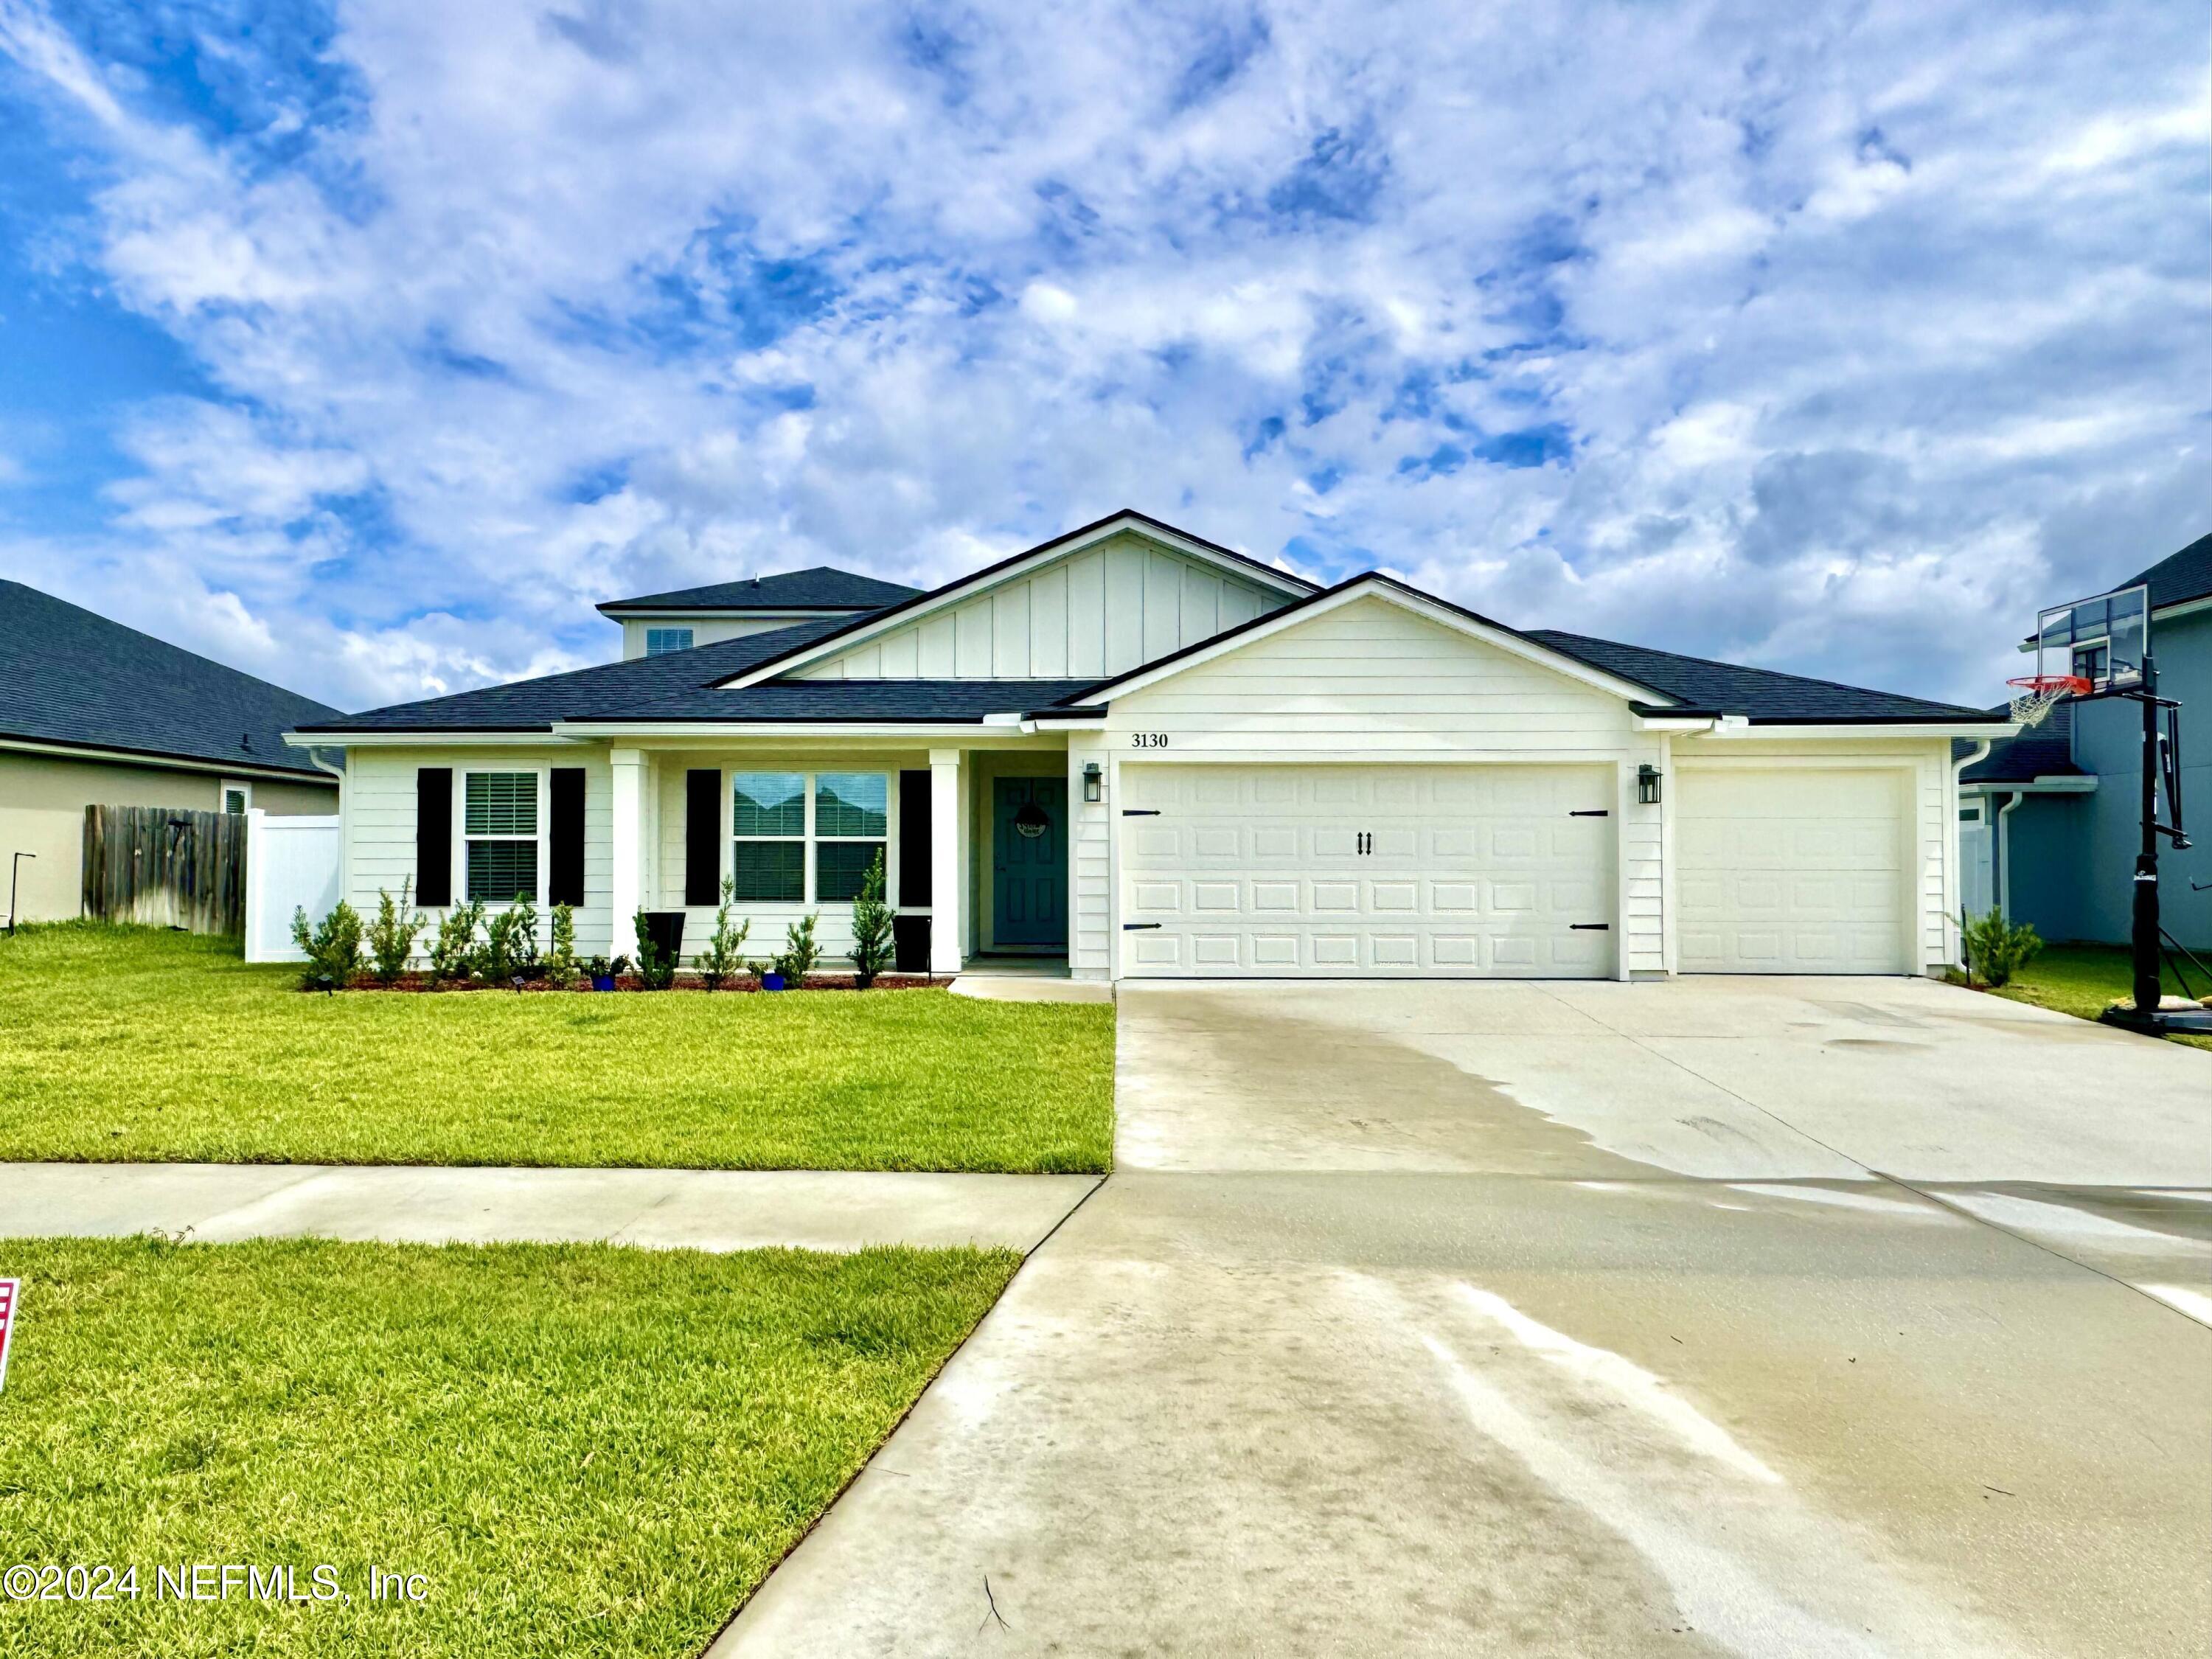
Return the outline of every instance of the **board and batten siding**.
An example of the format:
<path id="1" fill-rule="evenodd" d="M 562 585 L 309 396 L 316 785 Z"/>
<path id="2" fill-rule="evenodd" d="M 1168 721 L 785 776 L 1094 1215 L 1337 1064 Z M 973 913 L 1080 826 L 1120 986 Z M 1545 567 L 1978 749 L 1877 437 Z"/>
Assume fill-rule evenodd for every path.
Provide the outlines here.
<path id="1" fill-rule="evenodd" d="M 1200 665 L 1145 690 L 1114 698 L 1105 741 L 1113 763 L 1152 761 L 1361 764 L 1611 763 L 1614 768 L 1622 971 L 1655 975 L 1666 970 L 1663 808 L 1638 804 L 1633 775 L 1638 764 L 1664 763 L 1662 737 L 1639 731 L 1623 699 L 1381 599 L 1361 599 Z M 1079 917 L 1089 902 L 1112 893 L 1112 872 L 1096 873 L 1078 861 Z M 1164 737 L 1162 748 L 1137 747 L 1139 737 Z"/>
<path id="2" fill-rule="evenodd" d="M 1676 737 L 1672 748 L 1679 766 L 1744 767 L 1779 771 L 1812 768 L 1897 768 L 1906 773 L 1914 821 L 1911 828 L 1916 865 L 1910 875 L 1917 892 L 1918 966 L 1925 972 L 1955 965 L 1959 952 L 1957 918 L 1960 902 L 1957 780 L 1948 737 L 1811 740 L 1779 734 L 1772 738 Z"/>
<path id="3" fill-rule="evenodd" d="M 547 771 L 555 767 L 581 767 L 586 772 L 584 866 L 586 902 L 575 911 L 576 949 L 580 956 L 608 953 L 611 948 L 611 775 L 605 748 L 596 744 L 499 748 L 478 745 L 420 748 L 353 747 L 349 752 L 343 809 L 344 849 L 342 884 L 345 898 L 367 919 L 374 917 L 381 887 L 398 899 L 404 881 L 412 886 L 416 859 L 416 774 L 419 767 L 451 768 L 458 778 L 468 771 Z M 425 959 L 444 908 L 417 906 L 429 922 L 416 942 L 416 957 Z M 541 892 L 550 864 L 550 823 L 541 810 L 539 863 Z M 465 896 L 465 864 L 457 857 L 453 872 L 456 898 Z M 538 933 L 541 950 L 550 942 L 549 918 L 541 905 Z M 454 823 L 462 822 L 458 793 Z"/>
<path id="4" fill-rule="evenodd" d="M 793 678 L 821 679 L 1088 679 L 1122 673 L 1279 609 L 1290 596 L 1133 534 L 1118 535 L 798 670 Z"/>

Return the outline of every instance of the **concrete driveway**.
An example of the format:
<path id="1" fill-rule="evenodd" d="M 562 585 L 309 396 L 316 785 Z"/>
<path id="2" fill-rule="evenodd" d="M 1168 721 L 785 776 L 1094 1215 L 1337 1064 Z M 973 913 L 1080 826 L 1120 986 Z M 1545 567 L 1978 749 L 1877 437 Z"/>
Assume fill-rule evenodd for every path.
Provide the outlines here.
<path id="1" fill-rule="evenodd" d="M 890 1443 L 726 1633 L 716 1654 L 2203 1655 L 2212 1631 L 2212 1057 L 1923 981 L 1692 980 L 1664 984 L 1129 987 L 1121 996 L 1119 1170 L 1049 1239 Z"/>

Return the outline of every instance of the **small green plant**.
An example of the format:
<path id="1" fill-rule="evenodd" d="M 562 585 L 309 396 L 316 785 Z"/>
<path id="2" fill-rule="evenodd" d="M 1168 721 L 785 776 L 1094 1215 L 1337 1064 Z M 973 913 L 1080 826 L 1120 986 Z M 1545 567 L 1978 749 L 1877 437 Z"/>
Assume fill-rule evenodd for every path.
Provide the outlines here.
<path id="1" fill-rule="evenodd" d="M 574 915 L 573 905 L 564 902 L 554 904 L 550 913 L 550 944 L 544 962 L 547 979 L 563 988 L 572 987 L 578 975 L 578 963 L 574 946 Z"/>
<path id="2" fill-rule="evenodd" d="M 734 878 L 726 876 L 722 881 L 714 931 L 706 948 L 696 960 L 706 988 L 713 991 L 745 970 L 746 964 L 741 951 L 750 933 L 750 920 L 732 927 L 731 914 L 734 897 Z"/>
<path id="3" fill-rule="evenodd" d="M 893 914 L 884 897 L 886 872 L 884 854 L 879 851 L 873 860 L 853 905 L 852 926 L 854 942 L 852 954 L 857 986 L 864 989 L 868 988 L 892 957 Z"/>
<path id="4" fill-rule="evenodd" d="M 465 904 L 447 908 L 441 917 L 430 954 L 431 975 L 435 981 L 466 981 L 476 969 L 477 951 L 477 933 L 484 915 L 481 901 L 472 901 Z"/>
<path id="5" fill-rule="evenodd" d="M 293 940 L 308 958 L 301 975 L 302 988 L 337 989 L 347 988 L 360 970 L 362 939 L 362 920 L 349 904 L 341 899 L 319 926 L 310 927 L 304 908 L 296 908 L 291 927 Z"/>
<path id="6" fill-rule="evenodd" d="M 813 968 L 820 954 L 815 934 L 818 915 L 812 913 L 787 926 L 785 949 L 774 958 L 773 969 L 782 975 L 787 987 L 796 988 L 801 986 L 806 974 Z"/>
<path id="7" fill-rule="evenodd" d="M 539 952 L 537 938 L 537 911 L 526 895 L 518 893 L 513 903 L 486 923 L 484 940 L 477 966 L 486 980 L 497 984 L 518 976 L 526 979 L 537 977 L 539 967 Z"/>
<path id="8" fill-rule="evenodd" d="M 2032 924 L 2009 924 L 1996 908 L 1977 920 L 1961 908 L 1961 939 L 1970 984 L 1977 981 L 1992 988 L 2007 985 L 2018 969 L 2040 952 L 2044 945 Z"/>
<path id="9" fill-rule="evenodd" d="M 634 915 L 634 927 L 638 941 L 637 970 L 641 985 L 646 990 L 665 990 L 672 985 L 678 963 L 675 954 L 662 952 L 652 941 L 647 925 L 648 912 L 641 907 Z"/>
<path id="10" fill-rule="evenodd" d="M 412 910 L 410 903 L 411 879 L 404 879 L 402 891 L 396 903 L 387 890 L 380 887 L 378 915 L 367 927 L 366 936 L 374 975 L 379 983 L 389 988 L 401 977 L 414 951 L 416 940 L 426 925 L 426 917 Z"/>

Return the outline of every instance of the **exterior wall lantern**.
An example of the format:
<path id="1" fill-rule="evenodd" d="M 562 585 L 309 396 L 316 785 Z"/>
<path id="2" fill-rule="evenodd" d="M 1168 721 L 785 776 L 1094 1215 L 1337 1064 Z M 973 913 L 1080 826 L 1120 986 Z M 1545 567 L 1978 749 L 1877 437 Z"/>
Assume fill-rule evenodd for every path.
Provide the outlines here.
<path id="1" fill-rule="evenodd" d="M 1638 775 L 1638 801 L 1644 805 L 1656 805 L 1660 803 L 1662 799 L 1661 773 L 1656 767 L 1648 763 L 1639 765 Z"/>
<path id="2" fill-rule="evenodd" d="M 1098 763 L 1092 762 L 1085 763 L 1082 776 L 1084 802 L 1093 804 L 1099 803 L 1103 798 L 1103 783 L 1102 770 Z"/>

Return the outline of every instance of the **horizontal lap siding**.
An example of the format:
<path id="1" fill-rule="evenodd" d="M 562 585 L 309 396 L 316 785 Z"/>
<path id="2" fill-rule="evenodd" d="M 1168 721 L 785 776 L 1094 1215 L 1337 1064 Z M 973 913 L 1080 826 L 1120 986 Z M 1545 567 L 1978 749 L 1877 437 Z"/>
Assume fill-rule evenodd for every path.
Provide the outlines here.
<path id="1" fill-rule="evenodd" d="M 1102 801 L 1086 804 L 1083 799 L 1083 770 L 1086 763 L 1098 764 L 1103 780 L 1111 773 L 1111 750 L 1086 733 L 1071 738 L 1069 753 L 1069 808 L 1072 820 L 1071 888 L 1073 911 L 1070 966 L 1073 977 L 1104 980 L 1112 973 L 1112 814 L 1115 809 L 1110 789 L 1102 786 Z"/>
<path id="2" fill-rule="evenodd" d="M 576 909 L 577 950 L 583 956 L 608 951 L 611 939 L 610 841 L 611 776 L 604 747 L 566 744 L 558 748 L 520 748 L 510 750 L 477 747 L 405 749 L 356 748 L 349 751 L 345 793 L 345 896 L 366 918 L 374 915 L 381 887 L 398 898 L 403 882 L 412 884 L 416 866 L 416 771 L 422 767 L 448 768 L 454 771 L 544 770 L 555 766 L 581 767 L 586 772 L 584 874 L 586 902 Z M 418 942 L 417 952 L 425 956 L 443 908 L 427 907 L 429 925 Z M 541 821 L 541 880 L 550 857 L 549 825 Z M 458 862 L 453 872 L 456 897 L 465 892 L 465 870 Z M 540 947 L 550 942 L 550 921 L 540 915 Z"/>
<path id="3" fill-rule="evenodd" d="M 1636 765 L 1662 761 L 1661 739 L 1637 730 L 1622 699 L 1378 600 L 1359 600 L 1113 702 L 1108 749 L 1114 759 L 1368 764 L 1557 761 Z M 1616 814 L 1626 926 L 1622 953 L 1630 972 L 1662 972 L 1665 965 L 1662 809 L 1638 805 L 1632 784 L 1620 790 Z M 1102 896 L 1111 891 L 1111 872 L 1079 870 L 1079 906 L 1094 878 Z M 1165 750 L 1134 747 L 1138 733 L 1165 735 Z"/>
<path id="4" fill-rule="evenodd" d="M 1285 596 L 1200 560 L 1188 558 L 1133 534 L 1090 547 L 799 672 L 803 678 L 1087 678 L 1121 673 L 1280 607 Z"/>

